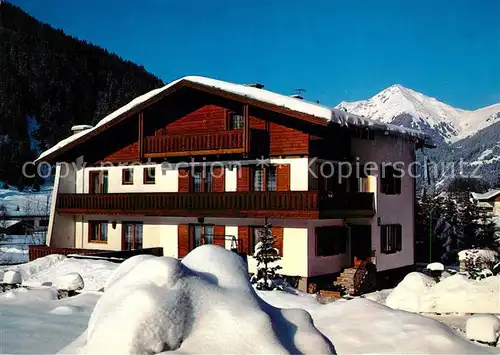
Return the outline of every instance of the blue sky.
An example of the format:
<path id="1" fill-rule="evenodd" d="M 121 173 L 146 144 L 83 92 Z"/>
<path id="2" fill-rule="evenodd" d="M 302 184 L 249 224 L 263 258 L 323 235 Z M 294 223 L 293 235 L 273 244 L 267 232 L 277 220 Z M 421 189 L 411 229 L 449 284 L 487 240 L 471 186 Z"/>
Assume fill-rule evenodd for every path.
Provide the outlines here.
<path id="1" fill-rule="evenodd" d="M 294 0 L 241 1 L 147 0 L 91 0 L 79 1 L 57 0 L 10 0 L 37 18 L 76 37 L 90 41 L 141 65 L 167 82 L 186 75 L 202 75 L 240 83 L 261 82 L 269 89 L 291 95 L 295 88 L 304 88 L 307 100 L 320 100 L 322 104 L 334 105 L 341 101 L 365 99 L 394 83 L 398 83 L 458 107 L 472 109 L 500 102 L 500 0 L 423 0 L 415 1 L 393 0 L 334 0 L 316 1 Z"/>

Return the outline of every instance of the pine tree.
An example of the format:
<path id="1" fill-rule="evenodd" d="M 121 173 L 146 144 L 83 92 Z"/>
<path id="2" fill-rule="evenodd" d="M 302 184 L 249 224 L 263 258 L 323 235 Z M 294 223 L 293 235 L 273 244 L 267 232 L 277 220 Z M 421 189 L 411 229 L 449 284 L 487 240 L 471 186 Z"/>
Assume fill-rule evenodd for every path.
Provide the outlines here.
<path id="1" fill-rule="evenodd" d="M 275 246 L 276 238 L 272 233 L 272 223 L 266 221 L 260 233 L 260 240 L 255 247 L 254 257 L 257 261 L 257 273 L 251 277 L 251 283 L 256 283 L 256 288 L 260 290 L 273 290 L 277 286 L 276 281 L 280 278 L 277 272 L 281 267 L 277 262 L 281 259 L 279 251 Z"/>
<path id="2" fill-rule="evenodd" d="M 441 258 L 442 262 L 446 264 L 455 263 L 457 259 L 457 256 L 462 244 L 462 234 L 460 228 L 460 221 L 458 217 L 456 200 L 449 194 L 447 194 L 443 201 L 443 210 L 437 222 L 436 227 L 437 235 L 438 235 L 444 249 Z"/>
<path id="3" fill-rule="evenodd" d="M 477 247 L 482 249 L 486 249 L 497 250 L 499 243 L 498 239 L 499 237 L 500 230 L 495 222 L 492 217 L 491 213 L 485 210 L 480 210 L 480 219 L 479 228 L 477 236 Z"/>

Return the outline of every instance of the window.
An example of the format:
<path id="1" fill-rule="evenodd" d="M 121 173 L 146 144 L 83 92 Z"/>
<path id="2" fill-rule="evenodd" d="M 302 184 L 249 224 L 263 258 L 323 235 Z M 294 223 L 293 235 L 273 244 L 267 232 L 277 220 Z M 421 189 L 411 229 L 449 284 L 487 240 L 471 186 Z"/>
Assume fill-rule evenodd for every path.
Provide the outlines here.
<path id="1" fill-rule="evenodd" d="M 266 167 L 266 190 L 269 191 L 276 191 L 276 166 L 270 166 Z"/>
<path id="2" fill-rule="evenodd" d="M 89 232 L 89 242 L 96 242 L 105 243 L 107 242 L 108 232 L 108 222 L 106 221 L 90 221 L 88 222 Z"/>
<path id="3" fill-rule="evenodd" d="M 41 219 L 39 222 L 39 226 L 42 227 L 48 227 L 49 223 L 49 220 L 47 219 Z"/>
<path id="4" fill-rule="evenodd" d="M 261 226 L 250 226 L 249 229 L 249 244 L 251 249 L 249 250 L 249 254 L 253 255 L 255 251 L 255 247 L 260 241 L 260 237 L 263 232 L 263 227 Z"/>
<path id="5" fill-rule="evenodd" d="M 402 250 L 402 226 L 399 224 L 391 224 L 387 225 L 382 225 L 380 230 L 381 242 L 381 253 L 388 254 L 395 253 Z"/>
<path id="6" fill-rule="evenodd" d="M 191 192 L 213 192 L 213 178 L 211 173 L 202 167 L 196 167 L 193 172 L 191 179 Z"/>
<path id="7" fill-rule="evenodd" d="M 131 185 L 134 183 L 133 174 L 133 169 L 131 168 L 126 168 L 122 170 L 122 185 Z"/>
<path id="8" fill-rule="evenodd" d="M 253 170 L 253 191 L 264 191 L 264 173 L 265 169 L 264 168 L 259 166 L 260 167 L 255 167 Z"/>
<path id="9" fill-rule="evenodd" d="M 190 231 L 191 249 L 193 249 L 204 244 L 213 244 L 214 236 L 214 226 L 210 225 L 190 224 Z"/>
<path id="10" fill-rule="evenodd" d="M 122 224 L 123 251 L 124 250 L 142 249 L 143 245 L 143 224 L 140 222 L 128 222 Z"/>
<path id="11" fill-rule="evenodd" d="M 252 183 L 253 191 L 276 191 L 277 184 L 276 173 L 276 166 L 272 165 L 270 166 L 255 166 L 252 170 Z"/>
<path id="12" fill-rule="evenodd" d="M 108 173 L 105 169 L 104 171 L 92 171 L 89 173 L 90 187 L 90 193 L 107 193 L 108 191 Z"/>
<path id="13" fill-rule="evenodd" d="M 143 180 L 144 184 L 155 184 L 155 173 L 156 169 L 153 167 L 151 168 L 144 168 L 144 170 L 143 175 L 144 173 Z"/>
<path id="14" fill-rule="evenodd" d="M 330 256 L 347 253 L 347 235 L 346 228 L 342 227 L 334 226 L 329 226 L 327 227 L 320 227 L 316 228 L 316 256 Z"/>
<path id="15" fill-rule="evenodd" d="M 229 129 L 232 130 L 243 129 L 244 125 L 244 119 L 243 115 L 232 113 L 230 113 L 229 116 Z"/>
<path id="16" fill-rule="evenodd" d="M 381 192 L 385 194 L 391 195 L 400 194 L 401 192 L 401 172 L 397 171 L 391 166 L 384 166 L 382 173 L 381 182 Z"/>

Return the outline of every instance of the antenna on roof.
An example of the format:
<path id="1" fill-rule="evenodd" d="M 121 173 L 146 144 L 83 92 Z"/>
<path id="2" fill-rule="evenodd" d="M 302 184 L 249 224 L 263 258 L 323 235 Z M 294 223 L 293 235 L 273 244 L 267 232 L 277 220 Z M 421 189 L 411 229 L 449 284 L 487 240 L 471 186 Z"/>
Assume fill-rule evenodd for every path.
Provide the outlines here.
<path id="1" fill-rule="evenodd" d="M 303 97 L 302 93 L 306 91 L 305 89 L 301 88 L 296 88 L 298 89 L 294 89 L 295 92 L 296 93 L 290 96 L 297 99 L 303 99 Z"/>

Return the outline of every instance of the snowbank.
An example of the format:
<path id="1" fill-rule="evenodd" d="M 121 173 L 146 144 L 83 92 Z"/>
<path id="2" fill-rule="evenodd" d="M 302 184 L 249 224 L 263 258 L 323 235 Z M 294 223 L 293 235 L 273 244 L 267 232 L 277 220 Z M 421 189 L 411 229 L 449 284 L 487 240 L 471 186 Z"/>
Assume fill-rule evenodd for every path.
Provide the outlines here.
<path id="1" fill-rule="evenodd" d="M 84 290 L 88 291 L 101 289 L 105 284 L 109 277 L 118 266 L 118 264 L 101 260 L 80 259 L 70 258 L 60 255 L 49 255 L 24 264 L 9 267 L 5 270 L 13 270 L 19 272 L 21 275 L 23 285 L 31 286 L 50 285 L 57 285 L 59 279 L 69 274 L 78 273 L 84 281 Z"/>
<path id="2" fill-rule="evenodd" d="M 490 348 L 476 345 L 470 342 L 463 336 L 453 329 L 435 320 L 417 314 L 395 310 L 369 300 L 360 298 L 343 302 L 335 302 L 311 312 L 315 326 L 332 341 L 338 354 L 470 354 L 491 353 Z"/>
<path id="3" fill-rule="evenodd" d="M 476 314 L 471 317 L 467 320 L 466 327 L 466 335 L 468 339 L 479 341 L 486 343 L 496 343 L 499 335 L 500 327 L 500 320 L 496 316 L 488 314 Z"/>
<path id="4" fill-rule="evenodd" d="M 500 276 L 492 276 L 480 281 L 472 280 L 460 274 L 450 276 L 435 284 L 433 280 L 422 274 L 416 273 L 411 273 L 400 283 L 386 299 L 386 304 L 392 308 L 414 312 L 459 313 L 500 313 Z"/>
<path id="5" fill-rule="evenodd" d="M 217 246 L 207 245 L 195 249 L 181 261 L 166 257 L 144 258 L 139 264 L 132 261 L 123 267 L 129 270 L 124 274 L 120 266 L 116 271 L 117 277 L 113 276 L 114 282 L 108 283 L 105 293 L 98 302 L 90 319 L 87 335 L 86 354 L 116 353 L 155 353 L 165 350 L 178 350 L 188 353 L 226 353 L 229 349 L 233 353 L 333 353 L 335 348 L 314 326 L 311 317 L 306 311 L 298 309 L 279 309 L 271 306 L 259 298 L 249 283 L 246 265 L 238 255 Z"/>
<path id="6" fill-rule="evenodd" d="M 386 299 L 386 304 L 392 308 L 397 309 L 402 309 L 413 312 L 419 312 L 421 308 L 421 296 L 427 292 L 428 292 L 429 288 L 435 285 L 436 283 L 433 279 L 421 273 L 416 272 L 412 272 L 405 277 L 389 295 Z"/>
<path id="7" fill-rule="evenodd" d="M 111 277 L 105 292 L 86 292 L 73 297 L 55 300 L 55 290 L 50 287 L 40 287 L 32 289 L 18 289 L 7 297 L 0 297 L 0 328 L 2 332 L 2 353 L 80 354 L 86 350 L 90 317 L 94 318 L 92 332 L 105 328 L 104 323 L 113 325 L 102 334 L 117 337 L 124 331 L 122 342 L 154 342 L 166 329 L 177 330 L 183 326 L 190 330 L 177 353 L 268 353 L 280 348 L 282 352 L 324 353 L 316 344 L 326 344 L 314 328 L 306 311 L 313 317 L 314 326 L 330 340 L 339 354 L 400 354 L 404 353 L 423 354 L 489 354 L 500 350 L 471 343 L 463 336 L 448 326 L 420 315 L 396 310 L 365 299 L 342 300 L 326 305 L 319 304 L 312 295 L 299 292 L 254 292 L 243 275 L 244 265 L 228 256 L 229 260 L 221 260 L 215 253 L 197 253 L 193 259 L 189 254 L 182 263 L 166 258 L 146 257 L 140 262 L 123 263 Z M 131 314 L 131 320 L 145 320 L 144 327 L 127 319 L 121 323 L 114 323 L 126 317 L 127 312 Z M 126 335 L 137 330 L 141 336 L 130 340 Z M 177 332 L 173 331 L 167 334 L 169 341 L 175 341 Z M 92 260 L 100 266 L 94 267 L 95 273 L 104 272 L 97 260 Z M 169 297 L 152 299 L 151 295 L 163 295 L 163 291 Z M 298 344 L 295 350 L 282 345 Z M 280 308 L 300 308 L 305 310 L 284 310 Z M 64 275 L 54 264 L 54 271 Z M 174 319 L 170 326 L 164 319 Z M 175 299 L 181 300 L 182 304 L 173 304 Z M 144 309 L 150 315 L 139 315 Z M 233 266 L 232 271 L 220 266 Z M 125 291 L 131 286 L 132 296 Z M 60 266 L 66 270 L 68 266 L 61 262 Z M 113 299 L 112 294 L 125 297 Z M 102 354 L 112 354 L 104 348 Z M 114 321 L 107 321 L 106 316 L 112 317 Z M 298 333 L 293 329 L 298 324 Z"/>

